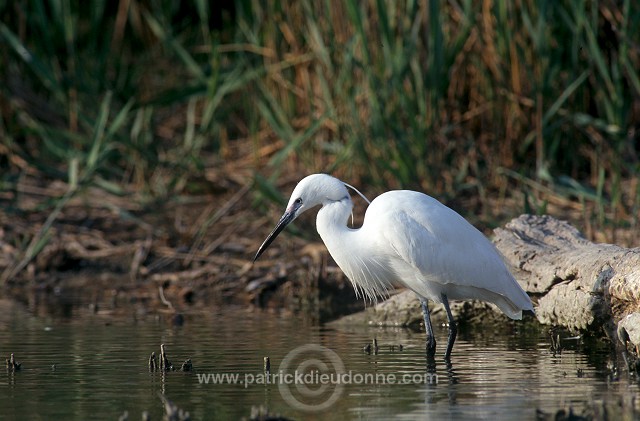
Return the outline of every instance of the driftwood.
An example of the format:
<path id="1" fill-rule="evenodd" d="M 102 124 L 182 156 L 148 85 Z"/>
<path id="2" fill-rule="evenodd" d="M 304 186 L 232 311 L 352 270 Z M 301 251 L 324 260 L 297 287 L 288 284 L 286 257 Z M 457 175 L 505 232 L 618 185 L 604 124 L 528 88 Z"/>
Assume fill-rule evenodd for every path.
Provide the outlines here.
<path id="1" fill-rule="evenodd" d="M 174 371 L 193 372 L 193 365 L 191 359 L 185 360 L 179 368 L 173 365 L 168 359 L 166 351 L 164 344 L 161 344 L 159 362 L 155 352 L 152 352 L 148 360 L 148 366 L 150 372 L 157 372 L 155 371 L 166 372 Z"/>
<path id="2" fill-rule="evenodd" d="M 560 325 L 575 329 L 591 329 L 612 321 L 617 321 L 628 314 L 640 311 L 640 248 L 628 249 L 609 244 L 595 244 L 585 239 L 578 230 L 567 223 L 548 216 L 523 215 L 509 222 L 504 229 L 496 229 L 496 245 L 508 262 L 519 270 L 515 274 L 527 292 L 537 297 L 536 314 L 539 321 L 546 324 Z"/>
<path id="3" fill-rule="evenodd" d="M 584 238 L 579 231 L 567 223 L 548 216 L 522 215 L 495 231 L 495 245 L 504 256 L 519 283 L 532 297 L 538 321 L 545 324 L 562 326 L 574 330 L 599 332 L 603 331 L 608 335 L 619 338 L 622 342 L 628 341 L 637 347 L 640 343 L 640 248 L 628 249 L 608 244 L 595 244 Z M 355 315 L 345 317 L 340 323 L 362 323 L 400 325 L 419 323 L 422 318 L 418 301 L 412 291 L 404 291 L 386 301 Z M 478 312 L 479 309 L 496 308 L 491 305 L 473 302 L 453 304 L 452 310 L 457 316 L 472 317 L 475 313 L 486 317 L 489 312 Z M 442 309 L 437 306 L 432 313 L 436 323 L 443 319 Z"/>

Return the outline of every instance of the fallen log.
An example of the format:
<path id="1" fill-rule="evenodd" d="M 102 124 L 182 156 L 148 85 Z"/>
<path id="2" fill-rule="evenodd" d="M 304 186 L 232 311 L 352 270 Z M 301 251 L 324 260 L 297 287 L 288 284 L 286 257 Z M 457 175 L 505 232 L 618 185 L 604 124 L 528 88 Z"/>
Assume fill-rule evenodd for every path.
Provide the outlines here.
<path id="1" fill-rule="evenodd" d="M 533 300 L 537 319 L 540 323 L 559 326 L 578 331 L 602 332 L 614 339 L 619 335 L 622 342 L 628 341 L 637 347 L 640 343 L 640 326 L 635 326 L 634 321 L 640 321 L 640 317 L 630 316 L 640 313 L 640 248 L 628 249 L 609 244 L 598 244 L 590 242 L 575 228 L 566 222 L 547 216 L 522 215 L 510 222 L 503 228 L 495 229 L 495 244 L 520 284 L 529 294 Z M 408 325 L 419 323 L 422 318 L 419 302 L 411 291 L 405 291 L 381 303 L 360 313 L 343 318 L 339 323 L 361 323 L 397 325 Z M 484 317 L 491 313 L 484 310 L 492 308 L 499 312 L 494 306 L 484 303 L 468 302 L 455 304 L 452 309 L 456 316 L 465 318 Z M 437 306 L 432 313 L 435 323 L 444 320 L 441 306 Z"/>
<path id="2" fill-rule="evenodd" d="M 640 248 L 627 249 L 611 244 L 596 244 L 585 239 L 579 231 L 566 222 L 547 216 L 522 215 L 508 223 L 505 228 L 496 230 L 495 244 L 505 257 L 507 262 L 518 269 L 516 276 L 525 290 L 537 297 L 536 314 L 539 321 L 546 324 L 560 325 L 575 329 L 589 330 L 612 320 L 617 321 L 628 314 L 640 311 Z"/>

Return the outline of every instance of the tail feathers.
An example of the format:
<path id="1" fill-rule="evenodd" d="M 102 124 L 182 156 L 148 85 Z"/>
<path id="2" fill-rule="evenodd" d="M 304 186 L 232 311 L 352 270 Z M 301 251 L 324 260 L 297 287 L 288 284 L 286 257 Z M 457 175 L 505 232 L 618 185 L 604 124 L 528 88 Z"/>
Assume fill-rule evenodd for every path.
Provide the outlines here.
<path id="1" fill-rule="evenodd" d="M 522 318 L 523 311 L 533 311 L 533 306 L 529 298 L 524 291 L 514 297 L 509 297 L 483 288 L 467 287 L 464 290 L 466 297 L 459 297 L 462 299 L 469 297 L 477 298 L 481 300 L 493 303 L 504 313 L 510 318 L 516 320 L 521 320 Z M 469 291 L 469 289 L 473 289 L 473 291 Z"/>
<path id="2" fill-rule="evenodd" d="M 504 296 L 496 294 L 496 297 L 492 300 L 486 300 L 492 302 L 498 306 L 498 308 L 510 318 L 516 320 L 521 320 L 522 318 L 523 311 L 529 311 L 534 312 L 533 306 L 530 300 L 527 295 L 527 302 L 523 303 L 519 305 L 516 304 L 508 298 Z"/>

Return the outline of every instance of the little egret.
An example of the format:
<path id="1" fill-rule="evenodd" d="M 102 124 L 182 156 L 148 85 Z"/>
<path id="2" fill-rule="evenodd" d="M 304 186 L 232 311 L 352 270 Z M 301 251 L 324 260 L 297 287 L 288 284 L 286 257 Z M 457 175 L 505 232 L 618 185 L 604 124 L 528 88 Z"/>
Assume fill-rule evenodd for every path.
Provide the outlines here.
<path id="1" fill-rule="evenodd" d="M 457 213 L 428 195 L 409 190 L 389 191 L 379 196 L 368 206 L 361 229 L 352 229 L 346 225 L 354 207 L 346 186 L 357 190 L 334 177 L 324 174 L 313 174 L 302 179 L 294 189 L 284 214 L 256 253 L 254 261 L 259 257 L 285 227 L 305 211 L 321 204 L 316 221 L 317 230 L 331 255 L 353 284 L 356 294 L 374 301 L 378 295 L 388 295 L 388 289 L 394 283 L 402 284 L 417 294 L 421 302 L 427 338 L 427 355 L 434 357 L 436 344 L 430 319 L 428 299 L 444 305 L 449 323 L 449 332 L 445 359 L 449 361 L 457 332 L 457 327 L 449 306 L 449 300 L 478 299 L 494 303 L 511 319 L 521 319 L 523 310 L 534 310 L 530 299 L 508 270 L 494 246 L 484 235 Z"/>

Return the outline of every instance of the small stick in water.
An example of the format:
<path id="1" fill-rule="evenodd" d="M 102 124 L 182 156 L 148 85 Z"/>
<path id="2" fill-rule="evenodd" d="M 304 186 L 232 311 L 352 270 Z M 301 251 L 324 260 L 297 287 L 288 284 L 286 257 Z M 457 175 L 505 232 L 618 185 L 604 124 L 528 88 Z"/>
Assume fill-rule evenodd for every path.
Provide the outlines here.
<path id="1" fill-rule="evenodd" d="M 6 364 L 7 370 L 12 371 L 12 372 L 19 371 L 21 368 L 21 364 L 16 361 L 13 353 L 10 353 L 10 358 L 6 360 Z"/>
<path id="2" fill-rule="evenodd" d="M 170 371 L 174 368 L 173 367 L 171 363 L 167 358 L 164 344 L 161 344 L 160 366 L 161 371 Z"/>
<path id="3" fill-rule="evenodd" d="M 148 363 L 150 372 L 154 372 L 158 370 L 158 363 L 157 358 L 155 352 L 152 352 L 149 358 L 149 362 Z"/>
<path id="4" fill-rule="evenodd" d="M 181 366 L 181 371 L 186 372 L 188 372 L 193 371 L 193 367 L 191 359 L 187 359 Z"/>
<path id="5" fill-rule="evenodd" d="M 265 356 L 264 359 L 264 372 L 267 374 L 271 373 L 270 372 L 270 358 L 267 356 Z"/>

